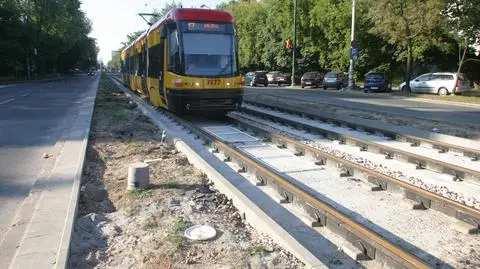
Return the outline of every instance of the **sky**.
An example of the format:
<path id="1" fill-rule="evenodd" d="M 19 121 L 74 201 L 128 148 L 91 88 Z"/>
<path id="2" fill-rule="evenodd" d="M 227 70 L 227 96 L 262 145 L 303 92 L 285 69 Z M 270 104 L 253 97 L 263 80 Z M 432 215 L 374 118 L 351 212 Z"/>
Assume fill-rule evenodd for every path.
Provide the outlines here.
<path id="1" fill-rule="evenodd" d="M 92 22 L 92 31 L 90 36 L 97 39 L 97 45 L 100 49 L 98 60 L 101 60 L 106 65 L 111 58 L 112 50 L 118 50 L 121 46 L 121 42 L 126 41 L 127 34 L 140 30 L 144 30 L 148 28 L 146 22 L 136 13 L 147 13 L 151 12 L 155 9 L 160 10 L 164 7 L 167 2 L 169 3 L 173 0 L 82 0 L 81 8 Z M 218 4 L 224 1 L 220 0 L 175 0 L 176 3 L 180 2 L 184 8 L 199 7 L 203 4 L 213 9 Z"/>

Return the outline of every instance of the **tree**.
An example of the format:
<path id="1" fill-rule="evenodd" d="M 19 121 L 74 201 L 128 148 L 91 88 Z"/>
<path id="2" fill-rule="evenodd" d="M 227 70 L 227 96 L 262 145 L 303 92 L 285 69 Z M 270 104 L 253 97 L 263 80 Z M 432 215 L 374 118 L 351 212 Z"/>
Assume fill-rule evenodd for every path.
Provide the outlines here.
<path id="1" fill-rule="evenodd" d="M 461 72 L 461 69 L 464 62 L 469 60 L 476 61 L 480 61 L 477 59 L 472 59 L 472 58 L 465 60 L 469 47 L 474 46 L 480 41 L 480 0 L 471 0 L 467 1 L 453 0 L 449 0 L 444 11 L 445 16 L 447 17 L 449 22 L 448 25 L 450 30 L 459 43 L 459 49 L 463 46 L 464 50 L 461 58 L 458 64 L 458 68 L 457 73 Z"/>
<path id="2" fill-rule="evenodd" d="M 154 23 L 164 16 L 165 15 L 171 10 L 173 9 L 182 7 L 181 2 L 177 3 L 174 1 L 170 2 L 172 3 L 166 3 L 164 7 L 160 10 L 156 10 L 156 8 L 152 13 L 156 15 L 154 16 L 152 16 L 149 21 L 151 22 L 149 23 Z"/>
<path id="3" fill-rule="evenodd" d="M 406 67 L 405 78 L 408 89 L 411 76 L 412 65 L 414 61 L 422 57 L 423 53 L 433 46 L 441 47 L 443 44 L 442 40 L 438 38 L 444 23 L 443 17 L 440 14 L 444 7 L 444 1 L 440 0 L 369 0 L 370 9 L 368 11 L 369 18 L 375 23 L 370 33 L 382 36 L 389 43 L 395 46 L 398 53 L 398 58 L 401 60 L 406 58 Z"/>
<path id="4" fill-rule="evenodd" d="M 123 47 L 124 48 L 128 46 L 134 42 L 137 38 L 145 32 L 145 30 L 140 30 L 129 34 L 127 34 L 127 38 L 126 41 L 122 42 L 121 43 Z"/>
<path id="5" fill-rule="evenodd" d="M 13 0 L 1 0 L 0 5 L 0 29 L 2 37 L 0 41 L 0 59 L 4 64 L 0 70 L 1 75 L 13 75 L 18 76 L 23 72 L 29 79 L 34 72 L 39 74 L 64 72 L 80 64 L 95 64 L 97 51 L 95 40 L 87 36 L 91 30 L 91 24 L 81 10 L 79 0 L 46 0 L 42 1 L 30 0 L 17 1 Z M 93 60 L 83 61 L 88 58 Z"/>

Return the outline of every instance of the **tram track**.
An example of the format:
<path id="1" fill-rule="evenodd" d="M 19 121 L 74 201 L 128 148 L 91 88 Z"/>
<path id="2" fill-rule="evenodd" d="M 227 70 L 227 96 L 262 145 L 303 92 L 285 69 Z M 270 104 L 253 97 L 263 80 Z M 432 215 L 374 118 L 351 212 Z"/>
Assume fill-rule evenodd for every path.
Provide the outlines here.
<path id="1" fill-rule="evenodd" d="M 359 216 L 328 198 L 322 199 L 293 177 L 286 174 L 258 159 L 254 153 L 245 153 L 243 142 L 229 143 L 221 139 L 207 129 L 223 128 L 216 126 L 205 128 L 195 126 L 186 128 L 203 140 L 211 149 L 212 153 L 219 155 L 226 162 L 231 162 L 235 163 L 239 173 L 248 173 L 255 178 L 255 184 L 261 188 L 267 186 L 276 192 L 279 202 L 293 204 L 307 214 L 311 226 L 325 227 L 341 236 L 355 247 L 363 257 L 358 259 L 369 259 L 394 268 L 429 268 L 438 266 L 440 268 L 450 268 L 448 263 L 442 264 L 441 260 L 429 254 L 413 244 L 400 238 L 394 233 L 379 227 L 375 224 L 365 225 L 370 222 L 367 217 Z M 409 186 L 376 172 L 335 157 L 310 148 L 304 147 L 297 141 L 284 136 L 266 131 L 260 127 L 236 118 L 227 126 L 232 126 L 262 140 L 267 143 L 273 143 L 276 148 L 293 150 L 293 155 L 300 158 L 310 155 L 316 166 L 323 166 L 331 173 L 337 173 L 339 178 L 352 178 L 361 173 L 367 178 L 372 179 L 372 175 L 385 181 L 385 186 L 415 194 L 406 198 L 421 196 L 430 198 L 430 204 L 434 209 L 447 208 L 452 209 L 456 212 L 452 215 L 450 211 L 442 212 L 461 221 L 479 220 L 479 212 L 463 205 L 440 197 L 413 186 Z M 173 115 L 173 118 L 184 126 L 188 126 L 188 123 Z M 419 258 L 419 256 L 428 256 L 426 260 Z M 426 220 L 431 217 L 425 215 L 422 219 Z M 224 135 L 232 134 L 227 131 Z M 272 155 L 268 158 L 276 158 Z M 442 227 L 448 229 L 452 227 Z"/>
<path id="2" fill-rule="evenodd" d="M 363 181 L 367 188 L 373 191 L 390 191 L 400 193 L 410 200 L 414 203 L 413 207 L 419 209 L 432 209 L 440 212 L 476 227 L 480 224 L 480 210 L 471 207 L 411 184 L 351 161 L 339 157 L 335 155 L 321 150 L 303 143 L 294 138 L 269 130 L 262 125 L 241 117 L 233 116 L 239 127 L 244 128 L 258 134 L 260 134 L 272 143 L 276 144 L 279 148 L 289 148 L 298 156 L 305 156 L 317 165 L 329 165 L 337 168 L 343 177 L 354 177 Z"/>
<path id="3" fill-rule="evenodd" d="M 256 186 L 268 186 L 275 190 L 281 198 L 279 202 L 284 203 L 294 203 L 302 207 L 312 219 L 312 226 L 326 226 L 331 229 L 336 229 L 335 232 L 343 236 L 348 241 L 358 248 L 369 259 L 379 259 L 380 263 L 384 263 L 395 268 L 430 268 L 433 266 L 394 243 L 387 240 L 380 234 L 358 222 L 326 201 L 322 200 L 306 191 L 286 177 L 274 169 L 260 162 L 250 155 L 246 154 L 228 143 L 220 139 L 213 134 L 172 114 L 165 112 L 170 117 L 195 134 L 207 145 L 211 148 L 212 153 L 221 154 L 225 162 L 233 162 L 237 164 L 239 173 L 247 173 L 254 174 L 257 180 Z"/>
<path id="4" fill-rule="evenodd" d="M 309 217 L 311 226 L 325 227 L 342 237 L 356 247 L 366 259 L 374 260 L 380 264 L 395 268 L 428 268 L 437 267 L 442 264 L 439 255 L 430 255 L 412 243 L 405 243 L 396 233 L 390 232 L 385 228 L 379 228 L 365 217 L 363 221 L 361 216 L 329 199 L 322 199 L 293 177 L 260 160 L 254 153 L 248 151 L 247 143 L 239 141 L 233 143 L 219 137 L 213 130 L 222 126 L 214 125 L 207 128 L 178 117 L 167 112 L 160 112 L 169 120 L 181 126 L 197 138 L 204 141 L 204 145 L 210 147 L 212 152 L 225 162 L 234 163 L 239 174 L 248 174 L 255 179 L 255 184 L 260 188 L 268 187 L 275 190 L 282 203 L 294 204 L 303 210 Z M 265 144 L 270 144 L 279 150 L 293 150 L 293 158 L 308 158 L 314 162 L 314 166 L 321 167 L 318 171 L 313 168 L 314 172 L 320 172 L 325 168 L 330 173 L 337 174 L 338 178 L 350 178 L 357 177 L 377 184 L 377 190 L 397 190 L 414 192 L 414 197 L 421 197 L 420 201 L 426 204 L 425 199 L 429 199 L 431 209 L 448 208 L 452 210 L 441 211 L 462 221 L 479 220 L 479 212 L 465 206 L 405 184 L 387 176 L 321 151 L 304 145 L 296 140 L 280 134 L 271 132 L 260 126 L 238 118 L 224 124 L 241 130 Z M 450 268 L 447 262 L 440 268 Z M 228 132 L 222 134 L 228 136 Z"/>
<path id="5" fill-rule="evenodd" d="M 403 161 L 415 165 L 417 169 L 428 169 L 437 172 L 451 175 L 454 181 L 470 180 L 480 184 L 480 169 L 474 169 L 470 167 L 480 167 L 478 160 L 478 151 L 473 148 L 465 149 L 461 146 L 454 145 L 419 137 L 407 136 L 399 133 L 387 132 L 383 130 L 374 130 L 370 127 L 356 126 L 350 122 L 348 123 L 336 121 L 329 118 L 318 118 L 318 116 L 306 115 L 300 112 L 252 102 L 249 101 L 247 106 L 242 106 L 242 112 L 252 115 L 268 119 L 275 122 L 280 122 L 321 135 L 331 140 L 336 140 L 342 144 L 346 144 L 358 147 L 362 150 L 376 153 L 384 155 L 386 159 L 394 159 Z M 440 154 L 447 154 L 449 151 L 454 152 L 462 152 L 462 161 L 451 161 L 456 159 L 450 156 L 450 161 L 444 161 Z M 392 145 L 388 145 L 387 139 L 397 143 Z M 465 158 L 470 158 L 470 164 L 466 162 Z M 265 112 L 264 108 L 270 110 Z M 374 140 L 379 138 L 379 142 Z M 286 115 L 279 115 L 281 113 Z"/>

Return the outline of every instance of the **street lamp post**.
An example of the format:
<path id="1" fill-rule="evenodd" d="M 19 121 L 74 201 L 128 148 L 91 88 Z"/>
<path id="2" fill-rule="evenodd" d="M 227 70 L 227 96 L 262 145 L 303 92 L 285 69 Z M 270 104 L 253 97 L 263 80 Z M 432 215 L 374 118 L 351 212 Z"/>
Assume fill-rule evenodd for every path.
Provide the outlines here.
<path id="1" fill-rule="evenodd" d="M 294 86 L 295 84 L 295 59 L 296 41 L 296 11 L 297 1 L 295 0 L 293 0 L 294 4 L 293 11 L 293 39 L 292 58 L 292 69 L 291 82 L 291 86 Z"/>
<path id="2" fill-rule="evenodd" d="M 349 74 L 348 89 L 353 90 L 354 88 L 354 60 L 352 54 L 350 58 L 350 61 Z M 352 16 L 351 35 L 351 46 L 354 46 L 355 42 L 355 0 L 352 0 Z"/>

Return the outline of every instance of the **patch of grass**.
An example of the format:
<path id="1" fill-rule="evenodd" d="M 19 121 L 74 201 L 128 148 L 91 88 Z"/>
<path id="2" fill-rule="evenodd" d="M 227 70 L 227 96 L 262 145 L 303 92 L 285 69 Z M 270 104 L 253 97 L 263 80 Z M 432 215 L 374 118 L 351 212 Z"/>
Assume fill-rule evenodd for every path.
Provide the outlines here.
<path id="1" fill-rule="evenodd" d="M 191 223 L 183 218 L 184 217 L 176 217 L 171 222 L 167 231 L 167 239 L 172 245 L 175 249 L 180 249 L 183 245 L 185 238 L 179 233 L 183 233 L 183 232 Z"/>
<path id="2" fill-rule="evenodd" d="M 132 205 L 134 206 L 130 206 L 125 209 L 125 215 L 128 217 L 132 217 L 136 215 L 140 212 L 141 208 L 141 206 L 139 205 Z"/>
<path id="3" fill-rule="evenodd" d="M 177 217 L 172 221 L 171 228 L 172 230 L 176 232 L 183 232 L 191 223 L 187 220 L 186 220 L 182 217 Z"/>
<path id="4" fill-rule="evenodd" d="M 167 236 L 167 240 L 171 243 L 174 248 L 174 249 L 178 250 L 179 249 L 183 246 L 184 240 L 185 240 L 183 236 L 178 234 L 168 234 Z"/>
<path id="5" fill-rule="evenodd" d="M 480 91 L 476 90 L 470 90 L 472 91 L 465 92 L 460 95 L 456 95 L 440 96 L 432 94 L 425 94 L 398 92 L 392 92 L 392 95 L 410 97 L 417 98 L 421 98 L 435 100 L 439 100 L 455 102 L 467 103 L 480 104 Z"/>
<path id="6" fill-rule="evenodd" d="M 163 188 L 168 189 L 174 189 L 178 187 L 179 186 L 178 182 L 174 181 L 168 181 L 167 183 L 163 184 Z"/>
<path id="7" fill-rule="evenodd" d="M 246 250 L 250 255 L 254 255 L 263 253 L 268 252 L 266 246 L 262 245 L 263 244 L 259 244 L 257 245 L 253 245 L 249 246 Z"/>
<path id="8" fill-rule="evenodd" d="M 135 154 L 137 154 L 141 151 L 144 146 L 144 145 L 141 141 L 137 141 L 131 140 L 124 145 L 126 146 L 122 149 L 123 155 L 127 156 Z"/>
<path id="9" fill-rule="evenodd" d="M 147 198 L 152 196 L 153 194 L 151 190 L 132 190 L 128 192 L 128 195 L 134 199 L 138 200 Z"/>

